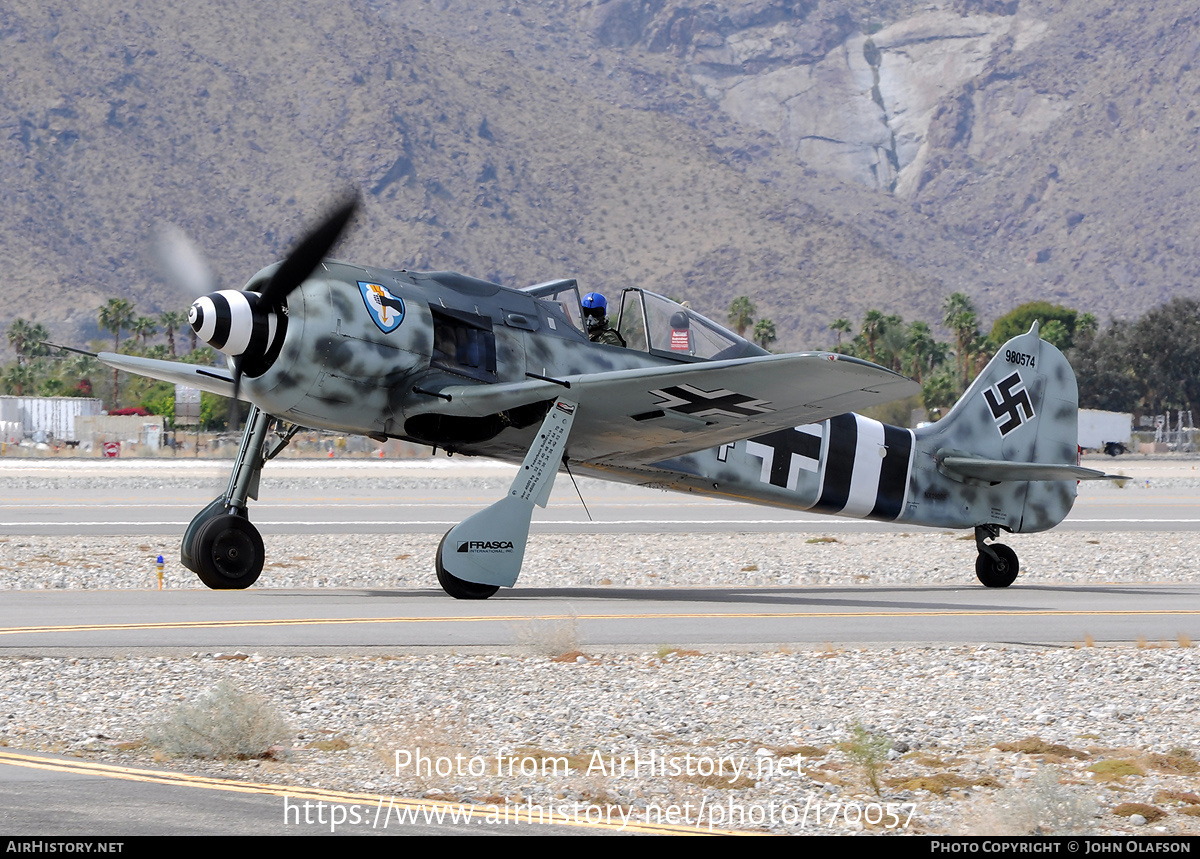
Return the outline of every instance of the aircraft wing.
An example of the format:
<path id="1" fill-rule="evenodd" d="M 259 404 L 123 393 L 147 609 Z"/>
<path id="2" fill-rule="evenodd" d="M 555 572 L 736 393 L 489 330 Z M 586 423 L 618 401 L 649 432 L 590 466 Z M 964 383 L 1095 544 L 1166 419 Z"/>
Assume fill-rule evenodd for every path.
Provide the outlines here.
<path id="1" fill-rule="evenodd" d="M 226 397 L 232 397 L 234 389 L 232 374 L 228 369 L 133 356 L 109 352 L 101 352 L 96 355 L 97 359 L 115 369 L 172 383 L 185 385 Z M 239 392 L 239 399 L 245 399 Z"/>
<path id="2" fill-rule="evenodd" d="M 481 416 L 564 395 L 580 404 L 569 443 L 572 460 L 597 466 L 646 464 L 781 429 L 822 421 L 831 417 L 915 394 L 921 389 L 915 381 L 869 362 L 830 353 L 798 353 L 731 360 L 615 371 L 572 376 L 554 382 L 540 381 L 442 388 L 441 394 L 451 399 L 436 406 L 438 413 Z"/>

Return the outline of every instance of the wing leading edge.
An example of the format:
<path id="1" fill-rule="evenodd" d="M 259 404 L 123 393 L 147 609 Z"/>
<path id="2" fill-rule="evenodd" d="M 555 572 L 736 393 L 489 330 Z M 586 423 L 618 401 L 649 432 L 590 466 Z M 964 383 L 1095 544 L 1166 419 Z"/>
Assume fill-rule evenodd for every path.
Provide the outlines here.
<path id="1" fill-rule="evenodd" d="M 115 369 L 167 382 L 185 385 L 225 397 L 234 397 L 233 375 L 227 370 L 220 368 L 106 352 L 96 354 L 97 359 Z M 239 399 L 248 401 L 243 394 Z"/>
<path id="2" fill-rule="evenodd" d="M 919 385 L 908 378 L 868 362 L 830 353 L 800 353 L 576 375 L 553 381 L 533 380 L 509 383 L 449 386 L 437 392 L 444 398 L 428 409 L 444 415 L 486 416 L 533 403 L 553 401 L 567 388 L 580 407 L 570 442 L 571 459 L 587 464 L 628 465 L 646 464 L 781 429 L 813 423 L 918 393 Z M 234 393 L 232 374 L 226 369 L 103 352 L 96 357 L 115 369 L 194 387 L 229 398 Z"/>
<path id="3" fill-rule="evenodd" d="M 580 406 L 569 445 L 572 460 L 595 465 L 633 465 L 650 463 L 776 430 L 818 422 L 842 414 L 912 395 L 921 389 L 913 380 L 868 362 L 829 353 L 799 353 L 693 364 L 615 371 L 566 377 L 556 382 L 538 381 L 444 388 L 439 392 L 451 400 L 437 406 L 438 413 L 481 416 L 556 397 L 567 387 Z"/>

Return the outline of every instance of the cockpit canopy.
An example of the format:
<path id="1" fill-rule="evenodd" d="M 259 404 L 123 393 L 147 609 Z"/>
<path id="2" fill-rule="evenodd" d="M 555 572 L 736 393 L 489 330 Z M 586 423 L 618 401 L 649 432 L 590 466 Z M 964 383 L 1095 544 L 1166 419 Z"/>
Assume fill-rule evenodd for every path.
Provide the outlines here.
<path id="1" fill-rule="evenodd" d="M 609 297 L 609 324 L 615 326 L 624 339 L 628 348 L 679 361 L 722 360 L 769 354 L 762 349 L 687 307 L 664 296 L 633 287 L 622 290 L 618 302 Z M 584 328 L 578 284 L 574 279 L 565 279 L 531 286 L 523 290 L 539 299 L 558 304 L 571 322 L 582 332 Z"/>

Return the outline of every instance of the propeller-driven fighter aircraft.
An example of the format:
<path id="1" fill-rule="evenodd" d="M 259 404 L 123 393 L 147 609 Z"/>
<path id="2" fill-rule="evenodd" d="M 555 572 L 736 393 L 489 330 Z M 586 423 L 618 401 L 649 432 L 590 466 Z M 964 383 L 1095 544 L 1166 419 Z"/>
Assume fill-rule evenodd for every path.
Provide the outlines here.
<path id="1" fill-rule="evenodd" d="M 567 278 L 514 289 L 452 271 L 391 271 L 325 259 L 356 209 L 351 201 L 334 211 L 283 261 L 256 273 L 242 290 L 215 290 L 194 302 L 188 319 L 198 337 L 230 358 L 229 369 L 106 353 L 97 356 L 113 368 L 245 400 L 252 405 L 227 489 L 192 520 L 182 541 L 181 561 L 211 588 L 246 588 L 256 581 L 264 565 L 264 543 L 247 515 L 262 469 L 303 427 L 397 439 L 522 464 L 507 496 L 448 531 L 437 550 L 435 564 L 440 586 L 456 599 L 484 599 L 517 582 L 534 505 L 546 506 L 555 475 L 562 467 L 601 478 L 787 508 L 893 522 L 975 530 L 977 577 L 987 587 L 1007 587 L 1020 568 L 1014 551 L 993 541 L 1001 533 L 1049 530 L 1071 511 L 1078 480 L 1110 477 L 1078 465 L 1076 381 L 1064 356 L 1033 329 L 1005 344 L 950 412 L 937 423 L 914 430 L 885 425 L 853 411 L 917 393 L 916 382 L 869 362 L 823 351 L 773 355 L 663 295 L 632 287 L 611 298 L 617 336 L 589 339 L 589 327 L 605 328 L 603 301 Z"/>

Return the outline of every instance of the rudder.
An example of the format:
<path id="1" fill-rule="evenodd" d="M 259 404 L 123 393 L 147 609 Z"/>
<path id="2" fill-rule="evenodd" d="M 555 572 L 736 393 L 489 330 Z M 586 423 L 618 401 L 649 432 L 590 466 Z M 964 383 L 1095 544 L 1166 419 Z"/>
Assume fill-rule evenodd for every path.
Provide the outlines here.
<path id="1" fill-rule="evenodd" d="M 1011 531 L 1027 532 L 1050 529 L 1069 513 L 1075 498 L 1076 480 L 1053 479 L 1062 476 L 1050 467 L 1077 465 L 1078 390 L 1073 370 L 1058 348 L 1040 339 L 1037 322 L 1028 332 L 1007 341 L 942 421 L 916 431 L 919 449 L 933 456 L 925 458 L 928 467 L 914 471 L 913 498 L 933 497 L 950 502 L 942 513 L 961 509 L 961 527 L 993 524 Z M 1014 479 L 1004 471 L 1004 464 L 1024 464 L 1024 479 Z M 946 467 L 947 456 L 957 461 L 979 461 L 974 469 Z M 1029 479 L 1041 467 L 1047 479 Z"/>

